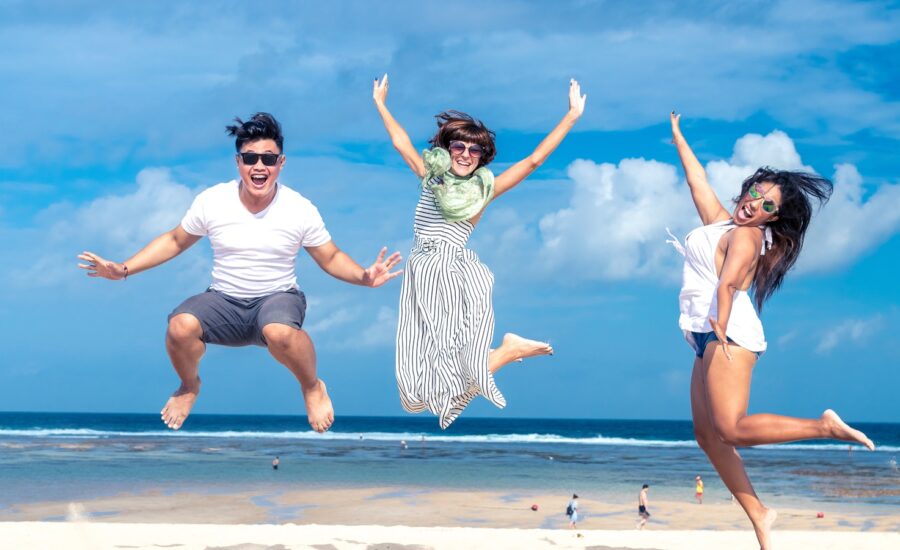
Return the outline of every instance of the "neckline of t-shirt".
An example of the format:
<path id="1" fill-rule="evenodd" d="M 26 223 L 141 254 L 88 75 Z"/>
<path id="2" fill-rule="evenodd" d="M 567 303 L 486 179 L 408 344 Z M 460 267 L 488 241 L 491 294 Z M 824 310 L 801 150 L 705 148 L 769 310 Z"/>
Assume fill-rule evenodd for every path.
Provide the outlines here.
<path id="1" fill-rule="evenodd" d="M 233 180 L 236 182 L 238 194 L 238 201 L 242 209 L 248 214 L 257 219 L 263 218 L 278 200 L 281 194 L 280 190 L 282 186 L 279 181 L 275 181 L 275 195 L 267 206 L 262 210 L 256 213 L 251 212 L 240 199 L 240 187 L 242 182 L 239 180 Z"/>

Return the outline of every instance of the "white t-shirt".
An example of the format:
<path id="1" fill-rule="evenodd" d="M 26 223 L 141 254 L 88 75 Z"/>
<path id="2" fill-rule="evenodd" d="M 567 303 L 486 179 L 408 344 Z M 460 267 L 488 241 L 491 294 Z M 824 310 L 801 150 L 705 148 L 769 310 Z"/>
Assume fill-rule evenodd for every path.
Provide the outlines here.
<path id="1" fill-rule="evenodd" d="M 311 202 L 292 189 L 278 183 L 275 196 L 267 208 L 256 214 L 250 213 L 239 199 L 239 181 L 233 180 L 226 183 L 221 183 L 203 191 L 196 197 L 181 223 L 182 228 L 192 235 L 209 237 L 214 253 L 211 288 L 237 298 L 254 298 L 297 287 L 295 268 L 296 257 L 300 247 L 315 247 L 328 243 L 331 238 L 317 209 Z"/>

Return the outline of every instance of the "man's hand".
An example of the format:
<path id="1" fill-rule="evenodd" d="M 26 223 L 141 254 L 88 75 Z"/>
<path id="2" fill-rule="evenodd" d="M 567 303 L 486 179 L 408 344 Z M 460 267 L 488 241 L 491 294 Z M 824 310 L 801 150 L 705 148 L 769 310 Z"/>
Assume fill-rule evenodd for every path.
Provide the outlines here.
<path id="1" fill-rule="evenodd" d="M 119 264 L 105 259 L 91 252 L 85 251 L 77 257 L 88 263 L 84 264 L 78 264 L 78 267 L 89 271 L 87 275 L 91 277 L 100 277 L 112 280 L 121 280 L 127 277 L 128 272 L 124 264 Z"/>
<path id="2" fill-rule="evenodd" d="M 367 286 L 374 288 L 380 286 L 403 273 L 402 269 L 395 272 L 390 271 L 399 264 L 402 259 L 399 252 L 395 252 L 386 259 L 384 257 L 387 251 L 387 247 L 383 247 L 377 257 L 374 263 L 367 269 L 364 272 L 361 284 Z"/>

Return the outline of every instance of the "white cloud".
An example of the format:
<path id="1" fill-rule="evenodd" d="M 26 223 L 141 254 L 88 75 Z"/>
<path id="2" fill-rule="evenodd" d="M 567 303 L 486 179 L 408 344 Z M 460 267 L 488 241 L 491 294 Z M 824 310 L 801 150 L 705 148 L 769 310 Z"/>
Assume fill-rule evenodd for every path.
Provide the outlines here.
<path id="1" fill-rule="evenodd" d="M 867 341 L 871 334 L 875 333 L 880 329 L 882 322 L 882 318 L 879 314 L 872 317 L 864 319 L 848 319 L 838 325 L 827 330 L 822 334 L 816 349 L 817 352 L 823 354 L 828 352 L 843 344 L 849 343 L 858 344 Z"/>
<path id="2" fill-rule="evenodd" d="M 360 347 L 387 347 L 393 345 L 396 339 L 398 320 L 398 314 L 396 309 L 382 305 L 379 309 L 374 322 L 363 330 L 359 342 Z"/>
<path id="3" fill-rule="evenodd" d="M 7 281 L 17 288 L 33 288 L 57 285 L 71 279 L 76 270 L 76 255 L 87 249 L 106 258 L 119 261 L 136 252 L 156 236 L 175 227 L 189 206 L 195 191 L 173 180 L 168 170 L 152 168 L 143 170 L 137 176 L 137 186 L 131 193 L 101 197 L 79 207 L 63 203 L 51 205 L 37 216 L 39 227 L 16 230 L 18 241 L 28 243 L 15 251 L 19 261 L 7 272 Z M 193 273 L 199 264 L 206 265 L 206 259 L 198 259 L 184 271 Z"/>
<path id="4" fill-rule="evenodd" d="M 868 195 L 865 191 L 862 177 L 855 166 L 850 164 L 840 164 L 835 167 L 834 182 L 834 192 L 828 204 L 816 215 L 808 233 L 803 253 L 798 261 L 798 271 L 825 272 L 849 265 L 862 256 L 887 240 L 900 229 L 900 185 L 881 185 Z"/>
<path id="5" fill-rule="evenodd" d="M 667 226 L 680 238 L 699 223 L 687 186 L 674 165 L 641 159 L 623 159 L 618 165 L 578 159 L 569 166 L 568 175 L 574 185 L 570 205 L 546 216 L 540 221 L 541 254 L 548 272 L 578 279 L 626 280 L 634 277 L 674 279 L 680 276 L 680 257 L 665 243 Z M 900 230 L 900 185 L 883 185 L 864 199 L 862 180 L 854 165 L 838 165 L 834 176 L 835 194 L 830 202 L 813 221 L 800 262 L 807 270 L 825 270 L 847 265 Z M 737 139 L 731 159 L 711 161 L 706 167 L 709 180 L 726 208 L 731 209 L 731 199 L 739 192 L 741 182 L 760 166 L 767 165 L 780 169 L 812 171 L 810 166 L 804 165 L 790 137 L 780 130 L 767 135 L 749 134 Z"/>

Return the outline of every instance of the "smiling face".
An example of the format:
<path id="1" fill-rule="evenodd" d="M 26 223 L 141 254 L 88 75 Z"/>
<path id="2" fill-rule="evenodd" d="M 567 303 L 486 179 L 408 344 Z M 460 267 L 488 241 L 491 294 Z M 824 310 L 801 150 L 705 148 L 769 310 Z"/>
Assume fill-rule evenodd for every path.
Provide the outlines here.
<path id="1" fill-rule="evenodd" d="M 241 181 L 241 198 L 248 207 L 263 205 L 267 206 L 274 196 L 277 180 L 284 163 L 285 159 L 275 141 L 271 139 L 263 139 L 245 143 L 236 157 L 236 161 Z M 259 155 L 277 155 L 278 157 L 274 165 L 270 166 L 265 165 L 263 157 L 259 157 L 254 164 L 245 163 L 242 157 L 242 153 L 255 153 Z"/>
<path id="2" fill-rule="evenodd" d="M 749 190 L 741 196 L 733 212 L 732 218 L 735 224 L 741 226 L 760 226 L 777 218 L 782 199 L 780 187 L 770 182 L 763 182 L 756 184 L 752 184 Z M 775 207 L 775 212 L 767 212 L 764 204 Z"/>
<path id="3" fill-rule="evenodd" d="M 462 177 L 470 175 L 478 168 L 480 160 L 480 155 L 477 157 L 472 156 L 470 147 L 475 146 L 480 150 L 480 145 L 470 142 L 453 141 L 449 149 L 451 160 L 451 171 L 456 175 Z M 454 147 L 453 145 L 460 144 L 466 145 L 464 149 L 458 146 Z"/>

